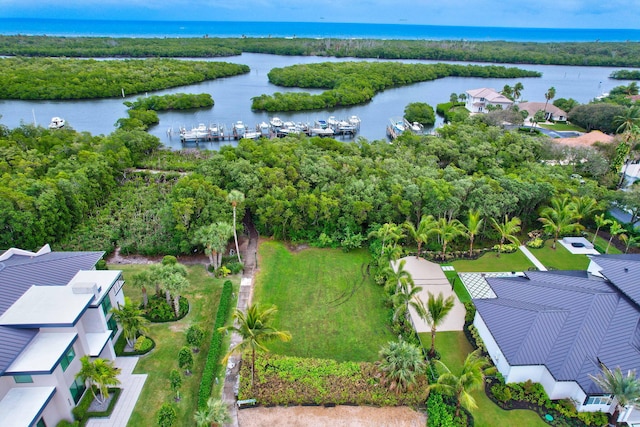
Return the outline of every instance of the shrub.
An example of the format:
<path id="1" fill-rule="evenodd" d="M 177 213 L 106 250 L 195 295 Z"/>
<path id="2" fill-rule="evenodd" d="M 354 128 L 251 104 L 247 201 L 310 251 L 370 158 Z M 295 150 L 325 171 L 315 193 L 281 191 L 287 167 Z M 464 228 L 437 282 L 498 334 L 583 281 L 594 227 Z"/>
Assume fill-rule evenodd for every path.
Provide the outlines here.
<path id="1" fill-rule="evenodd" d="M 126 339 L 124 338 L 124 334 L 120 334 L 115 344 L 114 345 L 114 349 L 117 356 L 127 356 L 142 355 L 147 353 L 152 350 L 155 346 L 155 342 L 152 338 L 148 337 L 144 337 L 146 339 L 142 345 L 141 343 L 143 349 L 139 351 L 134 349 L 134 351 L 129 352 L 125 352 L 124 350 L 126 346 Z M 136 341 L 136 345 L 139 340 L 143 337 L 139 337 Z"/>
<path id="2" fill-rule="evenodd" d="M 447 427 L 460 425 L 454 416 L 455 412 L 455 408 L 448 405 L 444 402 L 441 393 L 431 392 L 427 401 L 427 427 Z"/>
<path id="3" fill-rule="evenodd" d="M 73 415 L 80 425 L 85 425 L 88 418 L 93 417 L 107 417 L 112 413 L 122 390 L 119 388 L 108 388 L 108 393 L 113 395 L 108 407 L 105 411 L 97 412 L 89 412 L 88 410 L 94 398 L 94 397 L 91 391 L 87 389 L 79 403 L 72 411 Z M 96 394 L 100 393 L 96 389 Z"/>
<path id="4" fill-rule="evenodd" d="M 518 246 L 512 243 L 510 243 L 502 245 L 502 249 L 501 252 L 504 253 L 512 253 L 517 251 L 518 247 Z M 496 252 L 500 250 L 500 245 L 498 244 L 494 245 L 492 249 Z"/>
<path id="5" fill-rule="evenodd" d="M 78 427 L 80 422 L 76 421 L 60 420 L 56 426 L 57 427 Z"/>
<path id="6" fill-rule="evenodd" d="M 144 313 L 144 316 L 152 322 L 158 323 L 165 322 L 170 322 L 178 320 L 184 317 L 189 311 L 189 304 L 187 299 L 181 296 L 179 302 L 179 310 L 180 316 L 176 319 L 175 313 L 171 305 L 166 303 L 166 298 L 154 295 L 149 298 L 147 308 Z M 140 309 L 144 309 L 142 305 Z"/>
<path id="7" fill-rule="evenodd" d="M 244 267 L 244 264 L 237 261 L 232 261 L 234 262 L 228 262 L 225 266 L 229 269 L 230 273 L 234 275 L 239 273 L 243 271 Z"/>
<path id="8" fill-rule="evenodd" d="M 134 350 L 139 354 L 143 354 L 151 350 L 154 346 L 154 341 L 149 338 L 145 336 L 139 336 L 136 340 L 135 344 L 134 345 Z"/>
<path id="9" fill-rule="evenodd" d="M 527 247 L 536 249 L 538 248 L 542 248 L 544 245 L 544 240 L 541 238 L 534 238 L 534 239 L 527 241 L 526 244 Z"/>
<path id="10" fill-rule="evenodd" d="M 195 352 L 199 351 L 200 346 L 204 337 L 204 331 L 200 326 L 196 325 L 191 325 L 186 332 L 186 340 L 188 344 L 192 346 Z"/>
<path id="11" fill-rule="evenodd" d="M 215 277 L 218 278 L 223 278 L 228 276 L 231 272 L 227 267 L 223 265 L 216 270 L 215 271 Z"/>
<path id="12" fill-rule="evenodd" d="M 499 402 L 505 403 L 512 399 L 512 394 L 510 388 L 505 385 L 501 384 L 497 384 L 491 387 L 491 391 L 496 400 L 501 401 Z"/>

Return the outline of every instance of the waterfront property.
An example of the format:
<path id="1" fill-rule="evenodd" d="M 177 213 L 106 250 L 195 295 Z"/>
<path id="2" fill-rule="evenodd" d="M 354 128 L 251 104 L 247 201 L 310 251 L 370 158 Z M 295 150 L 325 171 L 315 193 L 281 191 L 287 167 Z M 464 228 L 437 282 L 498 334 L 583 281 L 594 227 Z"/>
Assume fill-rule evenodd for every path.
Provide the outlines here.
<path id="1" fill-rule="evenodd" d="M 494 295 L 473 299 L 477 309 L 474 323 L 494 363 L 508 383 L 531 380 L 541 384 L 551 399 L 569 398 L 575 403 L 578 411 L 600 411 L 613 413 L 617 405 L 614 396 L 599 388 L 589 375 L 598 375 L 603 365 L 612 370 L 619 366 L 624 373 L 640 365 L 640 255 L 590 255 L 591 263 L 587 271 L 526 271 L 522 277 L 486 277 Z M 640 413 L 631 406 L 620 413 L 618 421 L 640 426 Z"/>
<path id="2" fill-rule="evenodd" d="M 75 377 L 81 368 L 80 358 L 87 355 L 93 358 L 116 359 L 112 340 L 119 329 L 109 309 L 125 302 L 122 287 L 124 282 L 120 271 L 96 271 L 95 266 L 103 256 L 104 252 L 53 252 L 48 245 L 35 252 L 11 248 L 0 255 L 0 426 L 53 426 L 63 419 L 73 420 L 72 410 L 77 405 L 86 389 L 85 382 Z"/>
<path id="3" fill-rule="evenodd" d="M 513 103 L 513 101 L 495 90 L 491 88 L 479 88 L 479 89 L 466 90 L 467 97 L 465 105 L 465 108 L 472 113 L 485 113 L 489 111 L 491 107 L 501 108 L 504 110 L 508 109 Z"/>
<path id="4" fill-rule="evenodd" d="M 525 122 L 529 122 L 535 115 L 539 111 L 544 111 L 545 120 L 552 121 L 561 121 L 563 122 L 567 120 L 567 113 L 561 109 L 550 103 L 540 102 L 520 102 L 518 106 L 519 111 L 527 111 L 527 117 L 525 117 Z"/>

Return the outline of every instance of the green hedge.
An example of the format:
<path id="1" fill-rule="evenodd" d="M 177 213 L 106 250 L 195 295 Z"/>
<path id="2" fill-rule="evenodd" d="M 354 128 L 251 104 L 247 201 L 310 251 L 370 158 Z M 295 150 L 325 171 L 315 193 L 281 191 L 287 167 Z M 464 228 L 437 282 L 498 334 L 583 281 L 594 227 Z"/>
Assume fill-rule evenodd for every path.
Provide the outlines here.
<path id="1" fill-rule="evenodd" d="M 145 339 L 151 342 L 151 344 L 145 344 L 145 349 L 139 351 L 135 350 L 131 352 L 124 352 L 127 343 L 122 332 L 114 345 L 114 349 L 117 356 L 134 356 L 147 354 L 149 352 L 154 348 L 156 344 L 154 340 L 150 337 L 144 336 Z M 139 340 L 142 336 L 138 337 L 138 341 Z"/>
<path id="2" fill-rule="evenodd" d="M 220 366 L 220 360 L 223 336 L 219 329 L 224 326 L 228 317 L 231 304 L 233 287 L 231 281 L 225 281 L 223 288 L 217 313 L 206 362 L 203 372 L 199 391 L 198 406 L 199 409 L 204 409 L 211 394 L 214 379 L 217 377 Z"/>
<path id="3" fill-rule="evenodd" d="M 80 426 L 84 426 L 90 417 L 107 417 L 111 415 L 121 393 L 123 389 L 117 388 L 108 388 L 108 393 L 115 393 L 109 404 L 107 410 L 102 412 L 89 412 L 88 410 L 94 399 L 94 397 L 91 390 L 87 389 L 78 405 L 71 411 L 78 422 Z"/>

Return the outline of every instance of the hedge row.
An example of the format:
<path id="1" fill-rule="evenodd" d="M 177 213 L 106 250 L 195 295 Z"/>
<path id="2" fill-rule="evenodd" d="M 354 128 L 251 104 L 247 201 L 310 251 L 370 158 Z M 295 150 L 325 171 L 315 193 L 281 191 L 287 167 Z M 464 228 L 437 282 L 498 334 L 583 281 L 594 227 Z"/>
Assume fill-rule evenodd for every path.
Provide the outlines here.
<path id="1" fill-rule="evenodd" d="M 219 332 L 219 328 L 224 326 L 228 317 L 230 308 L 232 301 L 232 295 L 233 287 L 231 282 L 227 280 L 224 284 L 217 313 L 206 362 L 203 372 L 199 391 L 198 406 L 199 409 L 204 409 L 211 394 L 214 380 L 217 377 L 220 366 L 219 362 L 221 354 L 223 334 Z"/>

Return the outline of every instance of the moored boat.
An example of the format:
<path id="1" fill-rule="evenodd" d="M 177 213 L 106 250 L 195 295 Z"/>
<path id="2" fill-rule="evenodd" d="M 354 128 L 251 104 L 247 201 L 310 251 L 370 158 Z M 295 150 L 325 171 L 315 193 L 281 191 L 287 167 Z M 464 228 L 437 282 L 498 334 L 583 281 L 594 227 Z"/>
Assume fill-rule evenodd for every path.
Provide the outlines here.
<path id="1" fill-rule="evenodd" d="M 65 126 L 65 121 L 63 118 L 57 117 L 53 117 L 50 122 L 49 126 L 47 126 L 51 129 L 57 129 L 61 128 Z"/>
<path id="2" fill-rule="evenodd" d="M 233 128 L 233 132 L 234 138 L 239 139 L 243 138 L 245 136 L 246 130 L 247 132 L 246 127 L 242 121 L 238 121 L 234 123 Z"/>
<path id="3" fill-rule="evenodd" d="M 283 126 L 283 122 L 279 117 L 275 117 L 275 116 L 270 119 L 270 125 L 275 128 L 279 128 Z"/>

